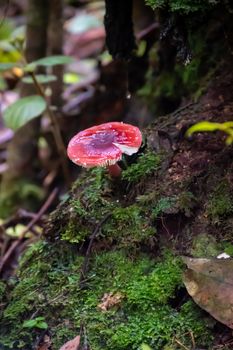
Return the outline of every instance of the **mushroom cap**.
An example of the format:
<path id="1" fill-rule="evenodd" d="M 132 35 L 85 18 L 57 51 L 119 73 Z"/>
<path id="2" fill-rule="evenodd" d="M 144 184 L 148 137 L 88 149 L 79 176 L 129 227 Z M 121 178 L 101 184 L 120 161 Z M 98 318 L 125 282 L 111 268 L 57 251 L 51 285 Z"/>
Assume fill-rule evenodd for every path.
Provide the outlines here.
<path id="1" fill-rule="evenodd" d="M 85 167 L 106 166 L 114 164 L 121 159 L 123 153 L 130 155 L 137 152 L 141 145 L 142 141 L 142 135 L 140 131 L 137 127 L 121 122 L 110 122 L 89 128 L 76 134 L 70 141 L 67 150 L 68 158 L 76 164 Z"/>

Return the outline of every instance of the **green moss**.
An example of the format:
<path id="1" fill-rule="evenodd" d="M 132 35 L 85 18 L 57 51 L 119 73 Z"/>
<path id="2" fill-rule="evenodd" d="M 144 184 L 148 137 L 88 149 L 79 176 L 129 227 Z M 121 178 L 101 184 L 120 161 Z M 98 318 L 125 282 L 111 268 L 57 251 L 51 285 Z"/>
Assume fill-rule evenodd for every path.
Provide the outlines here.
<path id="1" fill-rule="evenodd" d="M 123 172 L 123 181 L 111 181 L 103 169 L 95 169 L 85 172 L 85 182 L 81 176 L 72 189 L 73 194 L 60 209 L 61 216 L 54 223 L 53 230 L 59 232 L 59 239 L 52 243 L 42 241 L 30 247 L 21 260 L 16 284 L 8 296 L 9 302 L 4 309 L 3 317 L 0 321 L 0 344 L 7 350 L 28 349 L 42 333 L 38 328 L 28 329 L 24 327 L 24 321 L 34 319 L 39 315 L 46 322 L 53 343 L 52 347 L 57 350 L 68 340 L 80 333 L 80 327 L 85 329 L 87 341 L 92 350 L 137 350 L 144 342 L 153 349 L 162 350 L 167 346 L 177 347 L 173 340 L 176 335 L 188 348 L 193 344 L 187 332 L 193 331 L 197 347 L 208 346 L 211 334 L 200 310 L 192 303 L 186 303 L 181 307 L 176 306 L 177 293 L 182 288 L 182 265 L 180 259 L 169 252 L 163 252 L 159 258 L 156 251 L 152 251 L 153 241 L 156 236 L 155 219 L 160 215 L 167 213 L 178 205 L 178 210 L 185 211 L 186 206 L 191 209 L 193 198 L 189 193 L 184 192 L 182 196 L 162 197 L 155 185 L 149 199 L 149 205 L 145 205 L 146 197 L 138 196 L 136 201 L 129 200 L 126 188 L 129 183 L 134 182 L 139 186 L 159 169 L 162 157 L 148 150 Z M 111 214 L 99 229 L 90 259 L 84 285 L 80 286 L 80 276 L 85 254 L 85 246 L 89 237 L 98 224 L 107 214 Z M 121 298 L 120 303 L 104 311 L 99 306 L 104 296 L 113 295 L 120 292 Z"/>
<path id="2" fill-rule="evenodd" d="M 191 302 L 187 307 L 182 308 L 181 312 L 179 313 L 169 307 L 153 307 L 152 310 L 148 311 L 140 317 L 137 313 L 130 316 L 125 324 L 121 324 L 115 328 L 115 332 L 111 338 L 111 346 L 115 349 L 139 349 L 138 344 L 145 342 L 155 349 L 163 349 L 167 345 L 174 345 L 173 349 L 180 349 L 175 344 L 172 339 L 174 336 L 189 347 L 191 344 L 189 336 L 184 334 L 190 330 L 191 330 L 197 335 L 198 333 L 198 342 L 202 341 L 207 345 L 211 338 L 208 334 L 208 331 L 203 329 L 203 323 L 200 319 L 200 313 Z M 176 333 L 172 332 L 176 329 Z M 108 349 L 112 349 L 109 346 Z"/>
<path id="3" fill-rule="evenodd" d="M 0 281 L 0 303 L 4 297 L 4 295 L 6 288 L 6 284 L 2 281 Z"/>
<path id="4" fill-rule="evenodd" d="M 165 71 L 160 71 L 159 74 L 154 72 L 154 66 L 158 66 L 159 54 L 159 50 L 154 48 L 151 49 L 150 57 L 151 65 L 146 74 L 146 83 L 138 92 L 138 96 L 142 98 L 154 113 L 167 113 L 171 111 L 167 110 L 166 104 L 174 106 L 178 106 L 181 100 L 184 96 L 189 97 L 191 96 L 195 102 L 204 93 L 211 78 L 215 71 L 216 63 L 216 58 L 221 55 L 221 47 L 213 44 L 213 40 L 210 48 L 211 52 L 206 51 L 206 47 L 208 39 L 202 40 L 207 36 L 202 27 L 194 34 L 190 29 L 189 38 L 189 44 L 191 48 L 193 56 L 192 60 L 185 65 L 176 62 L 173 68 L 169 72 Z"/>
<path id="5" fill-rule="evenodd" d="M 168 303 L 168 299 L 175 295 L 175 290 L 181 286 L 181 264 L 178 258 L 174 258 L 172 255 L 167 255 L 165 259 L 161 262 L 156 264 L 156 265 L 152 270 L 150 274 L 147 274 L 138 279 L 135 279 L 127 288 L 127 301 L 130 306 L 130 308 L 136 305 L 141 307 L 141 309 L 147 309 L 153 304 L 162 304 L 166 305 Z"/>
<path id="6" fill-rule="evenodd" d="M 180 211 L 184 213 L 186 217 L 190 217 L 192 214 L 193 210 L 195 207 L 197 203 L 197 200 L 193 193 L 189 191 L 182 191 L 177 197 L 177 207 L 178 207 Z"/>
<path id="7" fill-rule="evenodd" d="M 233 257 L 233 244 L 232 244 L 228 242 L 224 242 L 223 245 L 224 252 L 232 257 Z"/>
<path id="8" fill-rule="evenodd" d="M 127 207 L 117 208 L 112 210 L 112 215 L 103 226 L 102 231 L 103 236 L 111 241 L 117 240 L 117 244 L 122 247 L 125 246 L 131 249 L 139 243 L 145 242 L 148 238 L 154 235 L 156 231 L 152 224 L 151 220 L 149 218 L 149 213 L 148 209 L 141 207 L 137 205 L 131 205 Z"/>
<path id="9" fill-rule="evenodd" d="M 70 200 L 68 204 L 69 206 L 68 221 L 65 227 L 61 231 L 61 239 L 73 243 L 83 242 L 91 233 L 94 227 L 89 223 L 94 223 L 94 225 L 104 217 L 107 213 L 111 212 L 112 208 L 116 207 L 117 203 L 109 195 L 109 189 L 110 181 L 103 168 L 94 168 L 87 171 L 85 179 L 85 186 L 83 186 L 83 179 L 77 181 L 73 187 L 73 191 L 79 190 L 75 200 Z"/>
<path id="10" fill-rule="evenodd" d="M 164 214 L 172 214 L 180 212 L 185 214 L 185 216 L 189 217 L 192 215 L 192 211 L 196 204 L 196 199 L 194 195 L 190 192 L 188 191 L 183 191 L 178 195 L 167 197 L 161 197 L 160 199 L 158 194 L 154 198 L 154 202 L 156 202 L 156 205 L 153 205 L 151 214 L 153 219 L 156 219 Z"/>
<path id="11" fill-rule="evenodd" d="M 221 244 L 217 243 L 216 239 L 214 236 L 206 234 L 199 234 L 198 236 L 194 238 L 191 250 L 191 255 L 198 258 L 203 258 L 203 257 L 207 258 L 216 257 L 222 252 L 222 249 Z"/>
<path id="12" fill-rule="evenodd" d="M 232 194 L 231 192 L 229 183 L 227 181 L 223 180 L 221 183 L 217 184 L 217 185 L 213 192 L 210 194 L 209 199 L 206 210 L 209 217 L 213 222 L 219 222 L 220 219 L 229 215 L 232 214 L 233 210 L 233 205 Z"/>
<path id="13" fill-rule="evenodd" d="M 152 217 L 155 219 L 159 217 L 160 215 L 164 213 L 175 205 L 176 201 L 176 198 L 174 197 L 163 197 L 159 199 L 156 204 L 152 210 Z"/>
<path id="14" fill-rule="evenodd" d="M 129 350 L 138 349 L 143 342 L 156 349 L 162 350 L 166 344 L 171 344 L 174 335 L 190 347 L 191 339 L 185 333 L 190 331 L 194 333 L 196 344 L 207 345 L 210 339 L 209 332 L 204 320 L 200 316 L 201 311 L 190 302 L 183 305 L 180 311 L 170 305 L 170 300 L 174 299 L 177 291 L 182 285 L 181 275 L 182 269 L 180 259 L 167 252 L 158 260 L 153 259 L 141 253 L 135 255 L 129 254 L 123 250 L 98 253 L 92 256 L 84 290 L 79 288 L 80 269 L 83 259 L 71 246 L 61 242 L 52 245 L 42 242 L 31 247 L 22 260 L 19 277 L 19 281 L 10 296 L 10 303 L 4 313 L 4 319 L 0 321 L 0 334 L 1 344 L 7 349 L 29 348 L 41 331 L 34 329 L 27 330 L 18 321 L 28 319 L 36 312 L 44 318 L 50 332 L 54 348 L 58 348 L 66 341 L 79 333 L 81 324 L 85 326 L 86 334 L 90 348 L 94 350 L 118 350 L 122 349 Z M 104 312 L 98 307 L 104 294 L 117 293 L 122 295 L 121 303 Z"/>
<path id="15" fill-rule="evenodd" d="M 141 180 L 149 175 L 153 174 L 159 167 L 161 163 L 161 155 L 153 153 L 152 151 L 148 150 L 138 158 L 136 163 L 134 163 L 125 170 L 122 173 L 122 179 L 131 182 L 137 182 Z"/>
<path id="16" fill-rule="evenodd" d="M 208 9 L 212 9 L 215 6 L 221 1 L 217 0 L 211 0 L 213 1 L 205 0 L 202 1 L 198 0 L 145 0 L 146 4 L 150 6 L 154 9 L 159 8 L 169 8 L 169 10 L 173 12 L 186 13 L 184 14 L 200 11 L 204 11 Z"/>
<path id="17" fill-rule="evenodd" d="M 116 195 L 121 184 L 113 181 L 106 174 L 103 169 L 92 169 L 86 174 L 85 187 L 82 187 L 82 180 L 79 180 L 74 189 L 78 187 L 78 193 L 73 200 L 69 201 L 69 210 L 67 224 L 61 231 L 61 239 L 73 243 L 78 243 L 82 242 L 91 235 L 97 224 L 107 215 L 112 214 L 102 226 L 98 234 L 111 244 L 115 242 L 122 247 L 128 245 L 129 249 L 135 247 L 139 244 L 146 241 L 150 237 L 154 235 L 156 231 L 152 224 L 150 217 L 150 211 L 141 203 L 134 204 L 132 205 L 125 200 L 125 196 L 121 194 L 120 201 Z M 124 181 L 133 182 L 145 181 L 143 179 L 153 174 L 158 169 L 161 162 L 161 156 L 152 153 L 148 150 L 142 155 L 122 173 L 122 183 L 126 186 Z"/>
<path id="18" fill-rule="evenodd" d="M 203 94 L 206 90 L 209 82 L 214 75 L 219 64 L 227 49 L 227 43 L 223 39 L 219 45 L 218 39 L 221 34 L 222 30 L 210 14 L 210 10 L 215 9 L 217 4 L 221 4 L 221 11 L 226 11 L 226 18 L 228 15 L 227 3 L 222 4 L 219 0 L 210 2 L 207 0 L 201 1 L 197 0 L 193 1 L 189 0 L 148 0 L 145 2 L 154 8 L 161 8 L 165 9 L 161 18 L 163 18 L 161 27 L 164 44 L 155 43 L 149 53 L 149 66 L 146 76 L 145 84 L 139 89 L 138 94 L 150 109 L 153 114 L 160 115 L 170 113 L 180 106 L 184 98 L 196 102 Z M 166 47 L 174 47 L 174 54 L 170 53 L 169 68 L 166 56 Z M 185 57 L 181 59 L 186 61 L 182 62 L 175 58 L 185 52 L 190 53 Z M 182 23 L 181 27 L 176 23 Z"/>
<path id="19" fill-rule="evenodd" d="M 67 241 L 71 243 L 79 243 L 84 241 L 89 234 L 90 236 L 90 229 L 89 231 L 88 227 L 82 226 L 80 227 L 77 223 L 70 221 L 66 226 L 66 228 L 64 232 L 62 233 L 61 238 L 63 240 Z"/>

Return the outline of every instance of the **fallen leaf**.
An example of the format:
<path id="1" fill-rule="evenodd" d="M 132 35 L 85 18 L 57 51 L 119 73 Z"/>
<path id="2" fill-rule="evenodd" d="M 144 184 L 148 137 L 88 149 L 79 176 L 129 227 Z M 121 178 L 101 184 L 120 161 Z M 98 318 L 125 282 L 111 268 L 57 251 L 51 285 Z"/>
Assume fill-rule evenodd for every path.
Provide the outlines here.
<path id="1" fill-rule="evenodd" d="M 105 293 L 102 299 L 100 300 L 102 301 L 99 305 L 98 303 L 98 308 L 102 310 L 102 311 L 106 311 L 114 306 L 119 305 L 121 302 L 124 296 L 120 293 L 119 292 L 115 293 L 109 292 L 111 293 Z"/>
<path id="2" fill-rule="evenodd" d="M 80 341 L 80 337 L 79 335 L 77 336 L 71 340 L 65 343 L 60 349 L 61 350 L 79 350 Z"/>
<path id="3" fill-rule="evenodd" d="M 217 259 L 195 258 L 183 257 L 183 261 L 187 264 L 188 269 L 183 276 L 183 280 L 188 292 L 199 306 L 208 312 L 216 319 L 230 328 L 233 329 L 233 259 Z"/>

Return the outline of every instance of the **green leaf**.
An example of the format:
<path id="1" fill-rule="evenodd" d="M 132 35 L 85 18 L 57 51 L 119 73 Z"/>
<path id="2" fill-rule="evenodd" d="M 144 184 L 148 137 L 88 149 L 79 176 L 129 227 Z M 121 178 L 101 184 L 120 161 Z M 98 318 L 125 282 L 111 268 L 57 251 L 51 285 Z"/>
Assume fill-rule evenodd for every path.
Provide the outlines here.
<path id="1" fill-rule="evenodd" d="M 48 328 L 48 324 L 46 322 L 42 321 L 41 322 L 37 322 L 36 327 L 42 329 L 47 329 Z"/>
<path id="2" fill-rule="evenodd" d="M 3 77 L 0 76 L 0 91 L 3 90 L 7 89 L 7 85 L 6 82 Z"/>
<path id="3" fill-rule="evenodd" d="M 65 73 L 63 77 L 63 82 L 66 84 L 73 84 L 79 82 L 81 79 L 79 75 L 75 73 Z"/>
<path id="4" fill-rule="evenodd" d="M 217 130 L 221 130 L 223 129 L 221 124 L 219 123 L 214 123 L 206 121 L 202 121 L 202 122 L 197 123 L 189 128 L 186 133 L 186 136 L 190 137 L 193 133 L 198 132 L 212 132 Z"/>
<path id="5" fill-rule="evenodd" d="M 2 40 L 1 42 L 0 40 L 0 48 L 5 52 L 12 52 L 16 51 L 16 49 L 10 42 L 6 40 Z"/>
<path id="6" fill-rule="evenodd" d="M 228 145 L 232 144 L 233 140 L 233 123 L 232 121 L 221 123 L 215 123 L 206 121 L 202 121 L 194 125 L 187 130 L 186 135 L 188 137 L 192 135 L 193 133 L 198 132 L 212 132 L 218 130 L 222 131 L 228 134 L 228 136 L 226 140 L 226 144 Z"/>
<path id="7" fill-rule="evenodd" d="M 0 71 L 4 71 L 14 68 L 12 67 L 20 66 L 15 63 L 11 62 L 9 63 L 0 63 Z"/>
<path id="8" fill-rule="evenodd" d="M 73 58 L 68 56 L 62 55 L 58 55 L 54 56 L 51 56 L 39 59 L 30 63 L 25 67 L 25 71 L 33 71 L 38 66 L 53 66 L 58 65 L 69 64 L 73 62 L 74 60 Z"/>
<path id="9" fill-rule="evenodd" d="M 56 79 L 58 78 L 54 75 L 49 75 L 37 74 L 39 75 L 35 75 L 36 79 L 40 84 L 44 84 L 58 80 Z M 22 78 L 23 83 L 34 84 L 33 80 L 31 76 L 26 76 Z"/>
<path id="10" fill-rule="evenodd" d="M 70 20 L 67 22 L 66 27 L 66 28 L 70 33 L 75 34 L 79 34 L 83 33 L 88 30 L 91 29 L 100 27 L 102 23 L 101 22 L 97 17 L 91 14 L 83 13 L 84 14 L 79 14 L 75 16 Z"/>
<path id="11" fill-rule="evenodd" d="M 44 321 L 46 319 L 42 316 L 38 316 L 38 318 L 37 316 L 35 320 L 38 322 L 39 321 Z"/>
<path id="12" fill-rule="evenodd" d="M 15 29 L 14 30 L 11 35 L 11 39 L 15 40 L 19 39 L 17 40 L 23 40 L 25 39 L 26 31 L 26 27 L 27 26 L 24 25 L 20 26 Z"/>
<path id="13" fill-rule="evenodd" d="M 225 129 L 233 128 L 233 122 L 231 121 L 227 122 L 225 122 L 221 124 L 222 128 L 222 130 L 227 130 Z"/>
<path id="14" fill-rule="evenodd" d="M 141 346 L 141 350 L 151 350 L 153 349 L 146 344 L 144 342 Z"/>
<path id="15" fill-rule="evenodd" d="M 29 121 L 40 115 L 46 108 L 46 101 L 40 96 L 34 95 L 32 96 L 26 97 L 19 100 L 14 103 L 7 108 L 3 113 L 4 123 L 5 121 L 6 126 L 14 130 L 16 130 L 21 127 Z"/>
<path id="16" fill-rule="evenodd" d="M 233 136 L 229 135 L 226 139 L 226 145 L 228 145 L 228 146 L 232 144 L 233 142 Z"/>
<path id="17" fill-rule="evenodd" d="M 14 28 L 13 25 L 13 23 L 9 20 L 6 19 L 8 18 L 3 18 L 5 19 L 1 22 L 0 29 L 0 40 L 8 40 L 10 37 Z"/>
<path id="18" fill-rule="evenodd" d="M 32 328 L 36 326 L 37 320 L 35 319 L 31 319 L 33 320 L 28 320 L 24 321 L 23 326 L 23 328 Z"/>
<path id="19" fill-rule="evenodd" d="M 37 317 L 37 318 L 30 320 L 28 320 L 24 321 L 23 326 L 23 328 L 35 328 L 46 329 L 48 328 L 48 324 L 44 321 L 44 317 Z"/>

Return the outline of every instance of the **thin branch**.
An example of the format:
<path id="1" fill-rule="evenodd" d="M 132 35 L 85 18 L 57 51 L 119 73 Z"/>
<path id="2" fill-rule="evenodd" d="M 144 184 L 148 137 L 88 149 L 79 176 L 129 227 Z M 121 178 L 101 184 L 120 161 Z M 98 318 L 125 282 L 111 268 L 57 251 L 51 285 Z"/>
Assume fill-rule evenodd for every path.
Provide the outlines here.
<path id="1" fill-rule="evenodd" d="M 81 286 L 86 276 L 86 275 L 88 268 L 91 251 L 92 246 L 97 234 L 101 228 L 102 226 L 112 214 L 110 213 L 108 213 L 98 224 L 95 228 L 93 232 L 90 237 L 90 241 L 88 246 L 83 264 L 81 270 L 80 275 L 79 286 Z"/>
<path id="2" fill-rule="evenodd" d="M 193 349 L 197 348 L 196 347 L 195 339 L 192 331 L 188 332 L 190 333 L 190 335 L 192 343 Z"/>
<path id="3" fill-rule="evenodd" d="M 66 183 L 69 188 L 70 182 L 71 184 L 70 177 L 66 155 L 66 149 L 61 134 L 59 125 L 55 116 L 48 102 L 44 91 L 37 79 L 34 72 L 29 72 L 30 75 L 39 94 L 41 96 L 45 99 L 46 103 L 46 111 L 51 121 L 53 134 L 54 135 L 54 139 L 57 147 L 58 153 L 60 156 L 61 164 L 66 182 Z"/>
<path id="4" fill-rule="evenodd" d="M 174 338 L 174 340 L 179 346 L 185 350 L 191 350 L 187 347 L 176 338 Z"/>
<path id="5" fill-rule="evenodd" d="M 30 230 L 41 218 L 47 210 L 54 200 L 58 193 L 58 188 L 55 188 L 44 203 L 39 211 L 36 215 L 29 223 L 21 234 L 18 240 L 17 240 L 12 244 L 3 257 L 0 263 L 0 273 L 2 272 L 3 268 L 16 248 L 18 247 L 25 237 L 25 236 Z"/>

